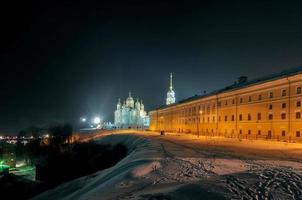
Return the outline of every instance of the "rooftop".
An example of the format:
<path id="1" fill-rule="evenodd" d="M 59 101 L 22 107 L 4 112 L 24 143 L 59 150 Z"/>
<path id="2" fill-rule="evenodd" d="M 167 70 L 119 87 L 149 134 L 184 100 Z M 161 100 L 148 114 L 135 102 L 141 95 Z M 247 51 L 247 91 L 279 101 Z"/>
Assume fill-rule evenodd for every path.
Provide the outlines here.
<path id="1" fill-rule="evenodd" d="M 156 108 L 156 110 L 174 106 L 175 105 L 192 101 L 199 99 L 200 99 L 213 95 L 219 94 L 225 92 L 239 89 L 253 85 L 255 85 L 283 78 L 291 76 L 302 73 L 302 66 L 301 66 L 287 70 L 281 71 L 281 72 L 265 76 L 248 81 L 239 82 L 235 82 L 234 84 L 227 86 L 224 88 L 212 91 L 212 92 L 200 95 L 191 96 L 191 97 L 181 100 L 173 104 L 160 106 L 161 107 Z"/>

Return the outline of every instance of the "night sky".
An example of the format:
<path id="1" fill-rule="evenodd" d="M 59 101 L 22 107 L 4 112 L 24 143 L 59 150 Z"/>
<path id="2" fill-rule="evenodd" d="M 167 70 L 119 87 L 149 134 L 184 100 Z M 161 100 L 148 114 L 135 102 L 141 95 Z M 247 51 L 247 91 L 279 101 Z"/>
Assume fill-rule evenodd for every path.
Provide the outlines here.
<path id="1" fill-rule="evenodd" d="M 236 1 L 176 1 L 131 1 L 92 2 L 86 1 L 76 3 L 69 1 L 48 1 L 29 1 L 1 4 L 0 13 L 1 30 L 0 73 L 0 133 L 13 133 L 32 125 L 46 125 L 53 122 L 75 122 L 82 116 L 100 115 L 106 120 L 113 120 L 113 114 L 118 98 L 126 98 L 130 90 L 135 97 L 143 98 L 147 111 L 164 104 L 168 87 L 169 73 L 174 72 L 174 85 L 177 100 L 198 94 L 205 90 L 210 91 L 232 84 L 239 76 L 244 75 L 253 78 L 302 65 L 302 4 L 297 1 Z"/>

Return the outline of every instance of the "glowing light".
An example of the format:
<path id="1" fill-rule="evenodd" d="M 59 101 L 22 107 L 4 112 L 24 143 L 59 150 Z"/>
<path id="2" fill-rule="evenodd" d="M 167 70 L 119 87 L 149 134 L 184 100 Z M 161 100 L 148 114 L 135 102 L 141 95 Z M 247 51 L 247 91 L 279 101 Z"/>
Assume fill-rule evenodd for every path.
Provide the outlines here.
<path id="1" fill-rule="evenodd" d="M 82 117 L 81 120 L 82 122 L 86 122 L 88 120 L 86 118 Z"/>
<path id="2" fill-rule="evenodd" d="M 9 169 L 9 166 L 4 164 L 4 161 L 0 161 L 0 172 L 2 172 Z"/>
<path id="3" fill-rule="evenodd" d="M 102 120 L 98 117 L 95 117 L 93 120 L 94 125 L 95 124 L 99 124 L 101 121 Z"/>

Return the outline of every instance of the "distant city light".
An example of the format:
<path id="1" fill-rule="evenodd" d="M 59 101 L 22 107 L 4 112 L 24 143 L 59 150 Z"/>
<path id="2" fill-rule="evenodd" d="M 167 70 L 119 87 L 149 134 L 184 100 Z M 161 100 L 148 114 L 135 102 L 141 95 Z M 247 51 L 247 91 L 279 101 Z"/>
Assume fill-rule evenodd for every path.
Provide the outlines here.
<path id="1" fill-rule="evenodd" d="M 82 117 L 81 120 L 82 122 L 86 122 L 87 121 L 86 118 Z"/>
<path id="2" fill-rule="evenodd" d="M 101 121 L 102 120 L 98 117 L 95 117 L 93 120 L 94 125 L 95 124 L 99 124 Z"/>

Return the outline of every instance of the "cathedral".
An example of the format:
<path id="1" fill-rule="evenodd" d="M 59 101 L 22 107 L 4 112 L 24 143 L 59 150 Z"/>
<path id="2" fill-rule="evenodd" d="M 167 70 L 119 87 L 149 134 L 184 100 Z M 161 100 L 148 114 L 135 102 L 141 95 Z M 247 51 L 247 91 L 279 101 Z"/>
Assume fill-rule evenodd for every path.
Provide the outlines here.
<path id="1" fill-rule="evenodd" d="M 130 93 L 129 91 L 129 95 L 127 99 L 122 104 L 120 98 L 117 104 L 117 108 L 114 113 L 114 121 L 116 128 L 141 128 L 148 127 L 149 125 L 149 118 L 147 115 L 146 111 L 144 110 L 144 106 L 143 102 L 138 100 L 138 98 L 135 102 Z"/>

